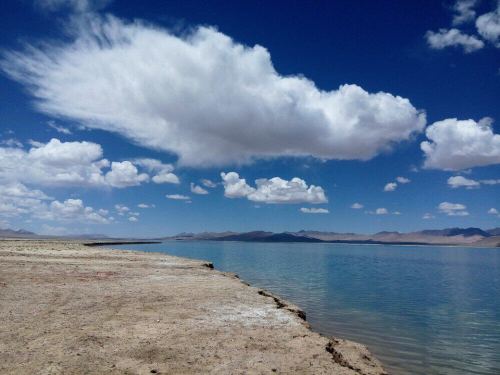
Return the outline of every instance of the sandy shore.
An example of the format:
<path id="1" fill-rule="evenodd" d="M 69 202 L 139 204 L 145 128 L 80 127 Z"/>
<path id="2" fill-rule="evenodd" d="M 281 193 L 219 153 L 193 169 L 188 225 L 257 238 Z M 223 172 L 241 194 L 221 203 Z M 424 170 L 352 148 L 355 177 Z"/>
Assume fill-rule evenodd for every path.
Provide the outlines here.
<path id="1" fill-rule="evenodd" d="M 166 255 L 86 247 L 75 241 L 0 241 L 0 374 L 194 374 L 256 374 L 279 373 L 312 374 L 384 374 L 381 365 L 362 345 L 344 340 L 326 338 L 310 330 L 299 308 L 248 285 L 232 275 L 210 269 L 211 264 Z"/>

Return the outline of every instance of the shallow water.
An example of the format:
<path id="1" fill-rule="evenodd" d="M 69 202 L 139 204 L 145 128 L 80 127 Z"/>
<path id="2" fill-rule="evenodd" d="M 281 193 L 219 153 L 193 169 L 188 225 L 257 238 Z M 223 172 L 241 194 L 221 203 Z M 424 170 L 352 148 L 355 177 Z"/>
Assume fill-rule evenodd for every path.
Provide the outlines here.
<path id="1" fill-rule="evenodd" d="M 212 261 L 217 269 L 237 273 L 244 280 L 273 292 L 298 305 L 306 311 L 307 319 L 315 330 L 325 334 L 351 339 L 366 344 L 391 374 L 500 374 L 500 249 L 479 249 L 452 247 L 360 245 L 288 243 L 188 242 L 172 241 L 159 244 L 118 246 L 123 248 L 166 253 L 174 255 Z"/>

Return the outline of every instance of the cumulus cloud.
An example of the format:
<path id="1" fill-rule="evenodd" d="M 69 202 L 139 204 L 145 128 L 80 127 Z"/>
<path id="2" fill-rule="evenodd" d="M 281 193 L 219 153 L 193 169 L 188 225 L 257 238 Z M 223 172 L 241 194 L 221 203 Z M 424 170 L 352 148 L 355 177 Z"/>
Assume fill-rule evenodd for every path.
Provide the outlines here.
<path id="1" fill-rule="evenodd" d="M 475 180 L 466 178 L 462 176 L 453 176 L 449 178 L 448 177 L 447 184 L 452 188 L 456 188 L 465 187 L 466 189 L 470 189 L 479 188 L 481 183 Z"/>
<path id="2" fill-rule="evenodd" d="M 138 185 L 149 180 L 149 176 L 145 173 L 139 173 L 138 169 L 130 161 L 116 162 L 111 163 L 106 159 L 102 158 L 103 154 L 102 147 L 98 144 L 90 142 L 62 142 L 54 137 L 46 144 L 34 141 L 30 142 L 32 147 L 27 151 L 19 147 L 0 147 L 0 182 L 17 182 L 45 186 L 77 186 L 100 187 L 112 187 L 121 188 Z"/>
<path id="3" fill-rule="evenodd" d="M 126 214 L 130 211 L 130 208 L 122 204 L 116 204 L 114 207 L 118 215 L 122 216 Z"/>
<path id="4" fill-rule="evenodd" d="M 353 203 L 350 207 L 353 209 L 360 209 L 364 208 L 364 205 L 360 203 L 356 202 L 357 203 Z"/>
<path id="5" fill-rule="evenodd" d="M 136 206 L 139 208 L 146 209 L 150 208 L 154 208 L 157 207 L 153 204 L 149 204 L 141 203 Z"/>
<path id="6" fill-rule="evenodd" d="M 397 182 L 401 184 L 407 184 L 411 182 L 411 180 L 405 177 L 398 176 L 396 179 Z"/>
<path id="7" fill-rule="evenodd" d="M 37 216 L 43 219 L 56 220 L 70 220 L 83 221 L 88 223 L 103 224 L 108 224 L 109 220 L 91 207 L 85 206 L 82 200 L 78 199 L 68 199 L 60 203 L 57 200 L 50 203 L 49 210 L 45 212 L 37 213 Z"/>
<path id="8" fill-rule="evenodd" d="M 138 173 L 138 169 L 129 161 L 122 162 L 112 162 L 110 171 L 106 173 L 105 178 L 106 182 L 111 186 L 121 188 L 140 185 L 141 183 L 149 180 L 149 176 L 145 173 Z"/>
<path id="9" fill-rule="evenodd" d="M 475 24 L 478 35 L 469 35 L 456 28 L 447 29 L 442 27 L 438 32 L 428 31 L 425 35 L 426 39 L 430 47 L 434 49 L 443 49 L 449 47 L 462 47 L 465 53 L 470 53 L 482 49 L 485 45 L 484 41 L 489 41 L 495 48 L 500 48 L 500 2 L 497 1 L 496 8 L 492 11 L 477 17 Z M 478 1 L 474 0 L 458 0 L 453 7 L 454 14 L 453 21 L 454 26 L 460 25 L 472 21 L 476 18 L 476 12 L 473 8 L 477 5 Z"/>
<path id="10" fill-rule="evenodd" d="M 468 35 L 455 28 L 447 29 L 442 28 L 438 32 L 428 31 L 425 35 L 428 44 L 431 48 L 440 50 L 449 47 L 461 47 L 465 53 L 470 53 L 478 50 L 484 47 L 484 42 L 473 35 Z"/>
<path id="11" fill-rule="evenodd" d="M 0 184 L 0 216 L 7 217 L 15 217 L 24 214 L 28 214 L 39 211 L 46 210 L 47 205 L 46 201 L 52 200 L 52 198 L 48 196 L 40 190 L 33 190 L 20 183 L 14 182 L 10 183 Z"/>
<path id="12" fill-rule="evenodd" d="M 221 175 L 223 181 L 224 191 L 224 195 L 229 198 L 241 198 L 246 197 L 256 190 L 250 186 L 246 183 L 246 179 L 240 178 L 239 174 L 235 172 L 230 172 L 226 173 L 222 172 Z"/>
<path id="13" fill-rule="evenodd" d="M 102 149 L 100 145 L 89 142 L 61 142 L 55 138 L 46 144 L 38 143 L 33 143 L 33 147 L 28 151 L 21 148 L 0 147 L 0 180 L 13 181 L 43 185 L 60 185 L 97 186 L 106 184 L 102 169 L 109 166 L 109 161 L 102 159 Z"/>
<path id="14" fill-rule="evenodd" d="M 172 164 L 166 164 L 157 159 L 145 158 L 134 159 L 134 163 L 147 169 L 149 172 L 154 173 L 152 180 L 153 182 L 158 184 L 167 183 L 179 184 L 180 182 L 178 176 L 173 173 L 174 168 Z"/>
<path id="15" fill-rule="evenodd" d="M 395 191 L 398 185 L 398 184 L 394 182 L 389 182 L 391 183 L 387 183 L 384 187 L 384 191 L 386 192 L 390 192 Z"/>
<path id="16" fill-rule="evenodd" d="M 190 199 L 190 197 L 188 196 L 177 194 L 169 194 L 171 195 L 166 195 L 166 198 L 174 200 L 182 200 L 189 201 Z"/>
<path id="17" fill-rule="evenodd" d="M 476 17 L 476 13 L 474 9 L 478 2 L 477 0 L 458 0 L 453 7 L 454 12 L 453 21 L 453 25 L 458 25 L 469 22 L 473 21 Z"/>
<path id="18" fill-rule="evenodd" d="M 369 93 L 357 85 L 347 84 L 331 91 L 320 90 L 313 82 L 300 75 L 283 77 L 274 69 L 269 52 L 261 46 L 248 47 L 211 27 L 197 27 L 179 36 L 164 29 L 139 22 L 127 23 L 111 16 L 80 17 L 78 23 L 70 26 L 75 39 L 66 43 L 43 44 L 43 48 L 32 46 L 22 51 L 5 53 L 1 66 L 10 77 L 24 84 L 36 99 L 37 107 L 46 114 L 68 118 L 89 127 L 118 133 L 143 146 L 176 154 L 181 165 L 206 166 L 249 163 L 258 158 L 289 156 L 311 156 L 323 159 L 368 160 L 400 141 L 408 140 L 425 127 L 425 114 L 417 110 L 407 99 L 384 92 Z"/>
<path id="19" fill-rule="evenodd" d="M 127 219 L 131 222 L 138 222 L 138 218 L 135 216 L 131 216 Z"/>
<path id="20" fill-rule="evenodd" d="M 473 120 L 459 120 L 452 118 L 439 121 L 434 123 L 426 129 L 426 135 L 429 141 L 425 141 L 421 143 L 421 148 L 425 155 L 424 168 L 432 169 L 451 170 L 461 170 L 469 168 L 483 166 L 500 163 L 500 135 L 493 133 L 492 124 L 492 119 L 488 118 L 484 118 L 477 122 Z"/>
<path id="21" fill-rule="evenodd" d="M 422 217 L 422 219 L 427 220 L 433 219 L 436 217 L 430 213 L 425 213 Z"/>
<path id="22" fill-rule="evenodd" d="M 389 214 L 389 211 L 385 208 L 378 208 L 375 210 L 375 214 L 378 215 L 385 215 Z"/>
<path id="23" fill-rule="evenodd" d="M 190 187 L 190 189 L 192 193 L 200 195 L 204 195 L 209 194 L 207 190 L 198 185 L 195 184 L 191 182 Z"/>
<path id="24" fill-rule="evenodd" d="M 303 207 L 299 209 L 302 213 L 311 214 L 328 214 L 329 212 L 329 210 L 328 209 L 320 208 L 305 208 Z"/>
<path id="25" fill-rule="evenodd" d="M 488 210 L 488 214 L 498 215 L 499 213 L 499 211 L 495 208 L 491 208 Z"/>
<path id="26" fill-rule="evenodd" d="M 497 7 L 494 11 L 484 14 L 477 18 L 476 23 L 476 27 L 479 34 L 486 40 L 492 43 L 496 48 L 500 48 L 500 3 L 499 1 Z"/>
<path id="27" fill-rule="evenodd" d="M 229 198 L 240 198 L 245 197 L 249 200 L 256 202 L 271 204 L 288 203 L 292 204 L 299 203 L 310 203 L 314 204 L 327 203 L 328 201 L 322 187 L 313 185 L 308 186 L 304 180 L 296 177 L 288 181 L 277 177 L 269 179 L 264 178 L 255 180 L 256 188 L 252 187 L 246 183 L 246 180 L 239 177 L 238 173 L 234 172 L 223 173 L 221 175 L 225 192 L 225 196 Z"/>
<path id="28" fill-rule="evenodd" d="M 31 189 L 20 183 L 9 183 L 0 186 L 0 217 L 14 217 L 24 215 L 30 218 L 55 221 L 75 221 L 98 224 L 107 224 L 111 221 L 106 216 L 108 212 L 102 209 L 96 210 L 89 206 L 85 206 L 82 200 L 78 199 L 68 199 L 61 202 L 50 197 L 41 191 L 36 189 Z"/>
<path id="29" fill-rule="evenodd" d="M 449 216 L 468 216 L 469 214 L 465 205 L 458 203 L 443 202 L 439 204 L 438 209 L 440 212 L 445 214 Z"/>
<path id="30" fill-rule="evenodd" d="M 407 184 L 411 182 L 411 180 L 405 177 L 398 176 L 396 179 L 397 182 L 390 182 L 385 185 L 383 190 L 386 192 L 391 192 L 396 190 L 398 186 L 398 182 L 400 184 Z"/>

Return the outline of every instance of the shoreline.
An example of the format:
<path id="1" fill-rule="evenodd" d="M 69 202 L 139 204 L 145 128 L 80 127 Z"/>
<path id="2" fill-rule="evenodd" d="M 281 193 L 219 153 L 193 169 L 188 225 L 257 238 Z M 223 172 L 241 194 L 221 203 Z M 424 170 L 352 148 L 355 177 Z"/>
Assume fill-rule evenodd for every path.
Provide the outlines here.
<path id="1" fill-rule="evenodd" d="M 478 245 L 474 243 L 457 244 L 453 243 L 448 244 L 444 243 L 423 243 L 417 242 L 413 243 L 381 242 L 368 242 L 342 241 L 326 241 L 308 242 L 307 245 L 322 245 L 329 244 L 334 245 L 338 244 L 345 245 L 355 245 L 378 246 L 386 246 L 384 245 L 395 246 L 420 247 L 460 247 L 478 249 L 499 249 L 500 244 L 490 246 L 486 245 Z M 253 241 L 231 240 L 222 240 L 200 239 L 187 240 L 187 239 L 167 239 L 154 243 L 179 242 L 233 242 L 246 243 L 269 244 L 304 244 L 304 242 L 296 241 L 298 242 L 276 241 L 270 242 L 262 241 Z M 117 243 L 117 245 L 123 244 L 129 244 L 127 243 Z"/>
<path id="2" fill-rule="evenodd" d="M 83 246 L 85 241 L 30 241 L 0 241 L 0 293 L 4 302 L 0 307 L 0 373 L 13 374 L 18 372 L 73 373 L 188 373 L 243 373 L 386 374 L 381 365 L 363 345 L 345 340 L 325 337 L 311 330 L 300 308 L 262 289 L 251 286 L 233 274 L 214 270 L 211 263 L 161 254 Z"/>

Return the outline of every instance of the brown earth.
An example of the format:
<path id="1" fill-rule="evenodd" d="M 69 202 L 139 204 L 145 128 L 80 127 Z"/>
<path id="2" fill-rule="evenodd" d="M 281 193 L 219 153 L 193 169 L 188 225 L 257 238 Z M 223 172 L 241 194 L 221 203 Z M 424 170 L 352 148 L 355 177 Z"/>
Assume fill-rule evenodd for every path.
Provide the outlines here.
<path id="1" fill-rule="evenodd" d="M 64 241 L 15 240 L 0 242 L 0 374 L 274 374 L 385 374 L 381 366 L 362 345 L 344 340 L 326 338 L 310 330 L 300 309 L 266 292 L 246 284 L 233 275 L 212 270 L 209 263 L 159 254 L 84 247 L 81 243 Z"/>

